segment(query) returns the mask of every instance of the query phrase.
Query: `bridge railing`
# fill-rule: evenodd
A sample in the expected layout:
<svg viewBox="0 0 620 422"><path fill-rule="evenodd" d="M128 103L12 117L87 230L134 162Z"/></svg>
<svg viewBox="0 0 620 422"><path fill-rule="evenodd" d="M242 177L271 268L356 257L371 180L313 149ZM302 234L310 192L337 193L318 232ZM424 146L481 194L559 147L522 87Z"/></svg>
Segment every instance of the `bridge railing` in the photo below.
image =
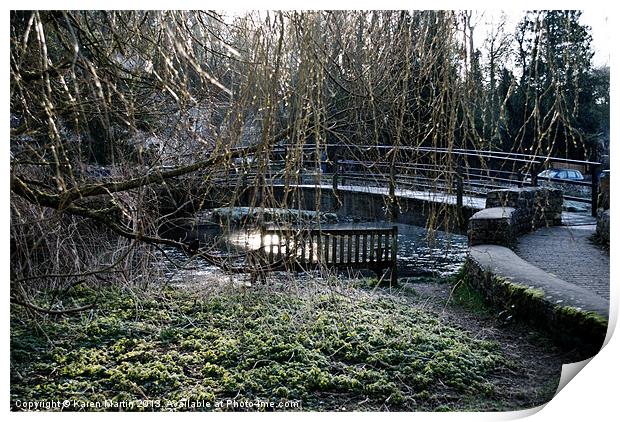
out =
<svg viewBox="0 0 620 422"><path fill-rule="evenodd" d="M591 204L592 215L596 215L599 189L598 173L600 166L599 162L529 154L484 150L433 148L428 147L354 146L349 153L358 157L347 156L341 152L334 167L338 173L337 178L342 178L364 180L375 179L387 184L390 177L394 176L398 185L407 188L419 188L443 191L457 196L457 203L462 204L462 195L485 196L488 190L517 186L537 186L544 180L565 191L564 199ZM539 172L547 168L564 167L568 165L586 168L590 180L575 180L538 177ZM394 150L406 152L404 162L395 162L395 171L390 171L390 160L380 158L390 155ZM578 196L570 193L570 186L589 187L590 194L586 196ZM372 156L374 160L359 156L361 153ZM425 162L431 154L436 159ZM415 160L407 160L408 153ZM327 148L336 148L328 144Z"/></svg>
<svg viewBox="0 0 620 422"><path fill-rule="evenodd" d="M303 183L328 183L336 189L346 183L388 187L393 182L394 188L439 191L456 196L457 204L463 204L463 195L483 197L490 190L516 186L521 187L526 185L537 186L544 180L565 190L564 199L591 204L592 215L596 215L598 192L598 171L600 163L592 161L567 159L556 157L486 150L458 149L401 146L397 148L392 146L327 144L319 151L312 145L303 146L304 157L300 165L312 169L304 177L294 176ZM537 176L543 169L566 165L577 166L588 169L590 180L548 179ZM269 154L266 177L272 181L290 178L285 172L288 157L286 147L278 147ZM251 163L243 167L244 177L250 179L257 174L257 167ZM584 193L580 196L571 194L569 186L588 187L591 194ZM393 161L391 156L396 151L403 156Z"/></svg>

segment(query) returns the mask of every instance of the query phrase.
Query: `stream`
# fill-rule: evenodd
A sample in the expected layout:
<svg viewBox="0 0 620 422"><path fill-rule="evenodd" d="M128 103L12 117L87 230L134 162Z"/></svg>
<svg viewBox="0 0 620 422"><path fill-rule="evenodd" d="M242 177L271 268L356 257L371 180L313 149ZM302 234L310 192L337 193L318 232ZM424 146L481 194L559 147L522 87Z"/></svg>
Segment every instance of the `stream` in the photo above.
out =
<svg viewBox="0 0 620 422"><path fill-rule="evenodd" d="M431 277L447 277L457 272L464 262L467 250L467 237L465 236L436 230L431 233L425 228L403 224L396 224L398 228L398 251L397 256L398 274L400 278ZM175 284L190 279L222 279L235 281L247 278L243 275L228 275L218 268L200 259L193 259L184 253L173 248L164 248L165 256L160 253L162 259L158 260L166 279ZM208 242L218 238L218 250L223 254L242 252L246 249L257 249L260 244L260 236L256 230L247 230L239 229L224 233L220 230L214 229L201 232L201 238ZM384 222L364 222L360 223L338 223L321 225L326 229L341 228L345 229L364 228L388 228L392 225Z"/></svg>

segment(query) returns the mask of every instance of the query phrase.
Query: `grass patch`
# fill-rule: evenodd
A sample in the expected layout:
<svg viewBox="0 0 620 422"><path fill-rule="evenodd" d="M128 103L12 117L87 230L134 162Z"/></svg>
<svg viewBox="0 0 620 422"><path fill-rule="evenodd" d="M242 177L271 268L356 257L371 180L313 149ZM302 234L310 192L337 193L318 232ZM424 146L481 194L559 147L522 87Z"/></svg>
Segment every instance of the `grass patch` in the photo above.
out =
<svg viewBox="0 0 620 422"><path fill-rule="evenodd" d="M297 291L257 288L249 290L223 290L215 294L195 293L179 288L137 295L114 287L99 293L99 309L82 315L40 319L34 323L22 317L20 308L11 309L11 402L31 400L81 400L100 403L106 400L203 401L212 405L221 400L299 401L302 410L413 410L468 409L475 403L481 410L480 399L487 396L492 403L495 392L487 377L507 364L497 344L472 338L467 332L445 324L431 313L414 308L406 303L375 296L365 291L343 295L330 290L301 289ZM83 288L76 296L92 294Z"/></svg>
<svg viewBox="0 0 620 422"><path fill-rule="evenodd" d="M483 315L487 315L493 313L490 308L481 292L468 284L465 280L455 283L451 298L452 303L463 307L476 314Z"/></svg>
<svg viewBox="0 0 620 422"><path fill-rule="evenodd" d="M490 315L494 313L491 307L487 302L484 296L480 290L472 286L469 282L466 267L462 266L458 272L449 277L443 279L444 282L454 285L450 297L451 303L462 307L478 315Z"/></svg>

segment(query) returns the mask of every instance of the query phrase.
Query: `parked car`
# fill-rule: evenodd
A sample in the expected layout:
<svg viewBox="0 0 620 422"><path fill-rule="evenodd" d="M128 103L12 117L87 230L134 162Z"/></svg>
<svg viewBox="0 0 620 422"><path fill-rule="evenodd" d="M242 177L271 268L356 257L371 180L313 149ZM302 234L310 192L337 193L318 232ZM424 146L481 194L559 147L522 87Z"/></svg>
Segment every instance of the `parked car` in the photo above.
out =
<svg viewBox="0 0 620 422"><path fill-rule="evenodd" d="M583 181L584 177L580 171L572 169L547 169L538 174L538 179L555 180L564 180Z"/></svg>

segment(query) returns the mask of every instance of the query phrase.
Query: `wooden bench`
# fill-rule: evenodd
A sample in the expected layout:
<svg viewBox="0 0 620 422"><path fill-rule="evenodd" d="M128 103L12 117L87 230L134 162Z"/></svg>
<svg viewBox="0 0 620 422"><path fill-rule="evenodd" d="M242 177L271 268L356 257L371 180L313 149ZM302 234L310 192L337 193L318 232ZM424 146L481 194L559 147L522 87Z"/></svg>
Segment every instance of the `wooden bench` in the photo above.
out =
<svg viewBox="0 0 620 422"><path fill-rule="evenodd" d="M353 269L366 269L376 272L379 279L384 271L390 271L389 283L395 286L397 282L396 255L398 248L398 226L387 228L362 228L350 229L342 228L318 229L265 227L261 227L261 243L260 250L264 258L271 268L284 268L288 270L302 270L322 268Z"/></svg>
<svg viewBox="0 0 620 422"><path fill-rule="evenodd" d="M264 258L271 268L291 270L302 270L322 268L353 269L367 269L376 272L379 279L385 270L390 270L390 285L397 285L397 271L398 229L396 225L390 228L364 228L348 229L342 228L318 229L265 227L261 228L261 243L260 250Z"/></svg>

